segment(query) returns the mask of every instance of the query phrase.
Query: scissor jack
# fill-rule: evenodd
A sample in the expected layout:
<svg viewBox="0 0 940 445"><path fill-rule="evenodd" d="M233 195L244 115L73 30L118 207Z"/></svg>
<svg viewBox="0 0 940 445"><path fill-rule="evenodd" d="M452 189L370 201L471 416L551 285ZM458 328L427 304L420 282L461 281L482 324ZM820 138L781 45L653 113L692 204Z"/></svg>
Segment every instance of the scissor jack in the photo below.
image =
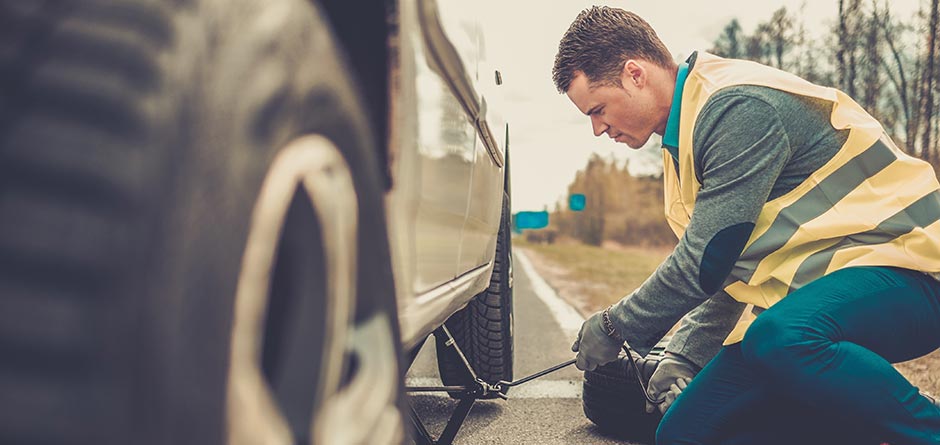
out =
<svg viewBox="0 0 940 445"><path fill-rule="evenodd" d="M434 392L449 392L459 401L439 438L435 440L424 425L412 405L410 414L416 435L415 440L418 445L451 445L459 430L472 408L474 402L478 399L494 395L505 400L508 399L506 392L508 388L525 383L568 366L575 363L574 359L556 365L536 373L514 381L501 381L491 384L479 378L468 361L446 326L443 325L432 333L437 337L445 339L445 346L453 348L471 376L473 383L463 386L411 387L406 387L406 392L411 393Z"/></svg>

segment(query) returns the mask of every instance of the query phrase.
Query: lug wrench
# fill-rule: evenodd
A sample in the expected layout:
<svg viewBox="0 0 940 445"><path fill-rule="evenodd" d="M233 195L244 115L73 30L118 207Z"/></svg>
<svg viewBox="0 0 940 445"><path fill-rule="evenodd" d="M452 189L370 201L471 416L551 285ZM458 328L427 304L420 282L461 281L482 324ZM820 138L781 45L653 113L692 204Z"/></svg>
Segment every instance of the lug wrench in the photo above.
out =
<svg viewBox="0 0 940 445"><path fill-rule="evenodd" d="M463 353L459 348L455 348L456 353L464 364L474 380L475 387L467 386L447 386L425 387L407 387L406 392L411 393L434 392L464 392L471 396L485 396L492 392L496 392L502 399L507 399L502 390L523 384L535 379L564 368L575 363L577 359L572 359L537 372L528 376L512 381L501 380L491 385L480 378L476 375ZM446 346L454 346L454 341L449 331L446 326L442 326L442 332L449 338L446 342Z"/></svg>
<svg viewBox="0 0 940 445"><path fill-rule="evenodd" d="M560 370L575 363L575 358L553 366L533 374L514 381L508 381L502 380L493 385L493 389L502 394L504 388L508 388L520 385L553 372Z"/></svg>
<svg viewBox="0 0 940 445"><path fill-rule="evenodd" d="M433 392L458 392L460 401L441 435L437 440L433 439L412 407L411 418L417 434L416 441L419 445L447 445L451 444L476 399L492 393L505 400L509 399L503 392L512 386L517 386L574 364L576 360L572 359L520 379L513 381L502 380L492 385L479 378L475 378L475 386L407 387L406 392L410 393Z"/></svg>
<svg viewBox="0 0 940 445"><path fill-rule="evenodd" d="M412 405L410 415L416 436L414 441L419 445L450 445L470 411L476 400L494 393L504 400L508 398L504 393L507 388L520 385L575 363L574 359L559 364L520 379L511 382L502 380L492 385L478 377L446 326L442 326L433 334L443 336L446 346L453 347L456 353L465 366L474 382L470 385L454 386L420 387L407 387L405 391L409 393L440 392L449 392L455 395L459 402L438 439L434 439L424 425Z"/></svg>
<svg viewBox="0 0 940 445"><path fill-rule="evenodd" d="M454 348L459 357L469 372L474 381L472 386L407 387L406 393L439 392L457 393L456 397L461 401L453 413L440 437L436 441L429 433L412 407L411 412L411 419L417 435L415 439L418 445L450 445L470 411L474 402L478 399L492 393L503 399L508 400L505 391L509 388L523 384L576 363L576 359L569 360L550 367L514 381L501 380L492 385L478 377L446 327L442 326L436 335L443 335L447 337L446 345ZM660 404L665 398L654 399L649 395L647 386L644 382L632 351L626 344L622 346L632 367L638 383L647 401L653 404Z"/></svg>

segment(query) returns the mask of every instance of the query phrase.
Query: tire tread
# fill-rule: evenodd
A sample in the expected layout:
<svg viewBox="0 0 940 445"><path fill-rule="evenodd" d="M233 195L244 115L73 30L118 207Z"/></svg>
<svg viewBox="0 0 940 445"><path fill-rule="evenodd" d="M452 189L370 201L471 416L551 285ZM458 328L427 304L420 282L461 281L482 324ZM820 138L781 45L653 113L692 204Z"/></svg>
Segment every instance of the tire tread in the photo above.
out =
<svg viewBox="0 0 940 445"><path fill-rule="evenodd" d="M471 300L465 308L452 315L445 324L479 377L490 383L512 379L512 331L511 322L512 300L511 289L506 286L509 279L505 259L511 255L508 220L508 197L504 193L503 211L497 245L493 270L488 288ZM461 385L469 383L470 375L457 355L438 338L437 344L439 372L445 385Z"/></svg>
<svg viewBox="0 0 940 445"><path fill-rule="evenodd" d="M130 425L132 398L127 397L125 371L134 365L125 361L132 352L122 340L108 334L133 321L121 318L128 298L115 288L135 254L130 241L139 221L136 211L147 197L140 193L152 176L130 166L147 166L154 156L147 145L150 98L159 93L161 74L157 60L171 41L172 29L169 13L157 2L119 2L88 1L4 2L0 9L0 95L5 98L0 103L0 215L0 305L4 308L0 317L0 393L4 394L0 418L0 443L115 443L116 428L105 428L106 424Z"/></svg>

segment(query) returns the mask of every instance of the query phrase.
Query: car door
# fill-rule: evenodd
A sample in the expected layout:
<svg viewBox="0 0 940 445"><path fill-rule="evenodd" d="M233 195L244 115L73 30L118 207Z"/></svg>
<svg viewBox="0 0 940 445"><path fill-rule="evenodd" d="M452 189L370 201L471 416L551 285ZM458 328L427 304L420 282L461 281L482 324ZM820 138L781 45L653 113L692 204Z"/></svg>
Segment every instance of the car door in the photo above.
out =
<svg viewBox="0 0 940 445"><path fill-rule="evenodd" d="M427 65L419 62L417 66L417 127L418 153L420 157L417 214L415 220L415 272L414 291L419 294L452 280L457 274L463 227L466 219L475 154L475 126L445 80Z"/></svg>
<svg viewBox="0 0 940 445"><path fill-rule="evenodd" d="M490 262L493 258L502 206L503 189L503 157L506 135L505 121L499 113L499 88L501 77L496 65L489 57L485 24L485 16L497 10L486 6L483 2L467 2L459 0L437 0L438 9L444 30L463 63L467 79L471 87L465 99L474 114L475 139L473 155L474 161L469 186L469 203L461 236L460 256L458 262L458 275Z"/></svg>

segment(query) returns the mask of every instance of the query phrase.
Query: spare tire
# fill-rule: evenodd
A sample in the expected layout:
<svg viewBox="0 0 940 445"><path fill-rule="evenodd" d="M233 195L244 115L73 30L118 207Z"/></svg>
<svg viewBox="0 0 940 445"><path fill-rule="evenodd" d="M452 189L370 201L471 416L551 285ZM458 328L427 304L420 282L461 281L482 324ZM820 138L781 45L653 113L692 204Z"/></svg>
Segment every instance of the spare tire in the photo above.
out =
<svg viewBox="0 0 940 445"><path fill-rule="evenodd" d="M638 383L635 369L626 355L621 355L617 360L584 373L582 400L583 409L586 417L602 431L620 439L652 444L655 440L655 433L662 416L658 411L646 413L646 401L643 390ZM636 360L644 385L648 384L649 380L665 351L664 346L669 342L666 338L644 358L633 355L632 359Z"/></svg>

